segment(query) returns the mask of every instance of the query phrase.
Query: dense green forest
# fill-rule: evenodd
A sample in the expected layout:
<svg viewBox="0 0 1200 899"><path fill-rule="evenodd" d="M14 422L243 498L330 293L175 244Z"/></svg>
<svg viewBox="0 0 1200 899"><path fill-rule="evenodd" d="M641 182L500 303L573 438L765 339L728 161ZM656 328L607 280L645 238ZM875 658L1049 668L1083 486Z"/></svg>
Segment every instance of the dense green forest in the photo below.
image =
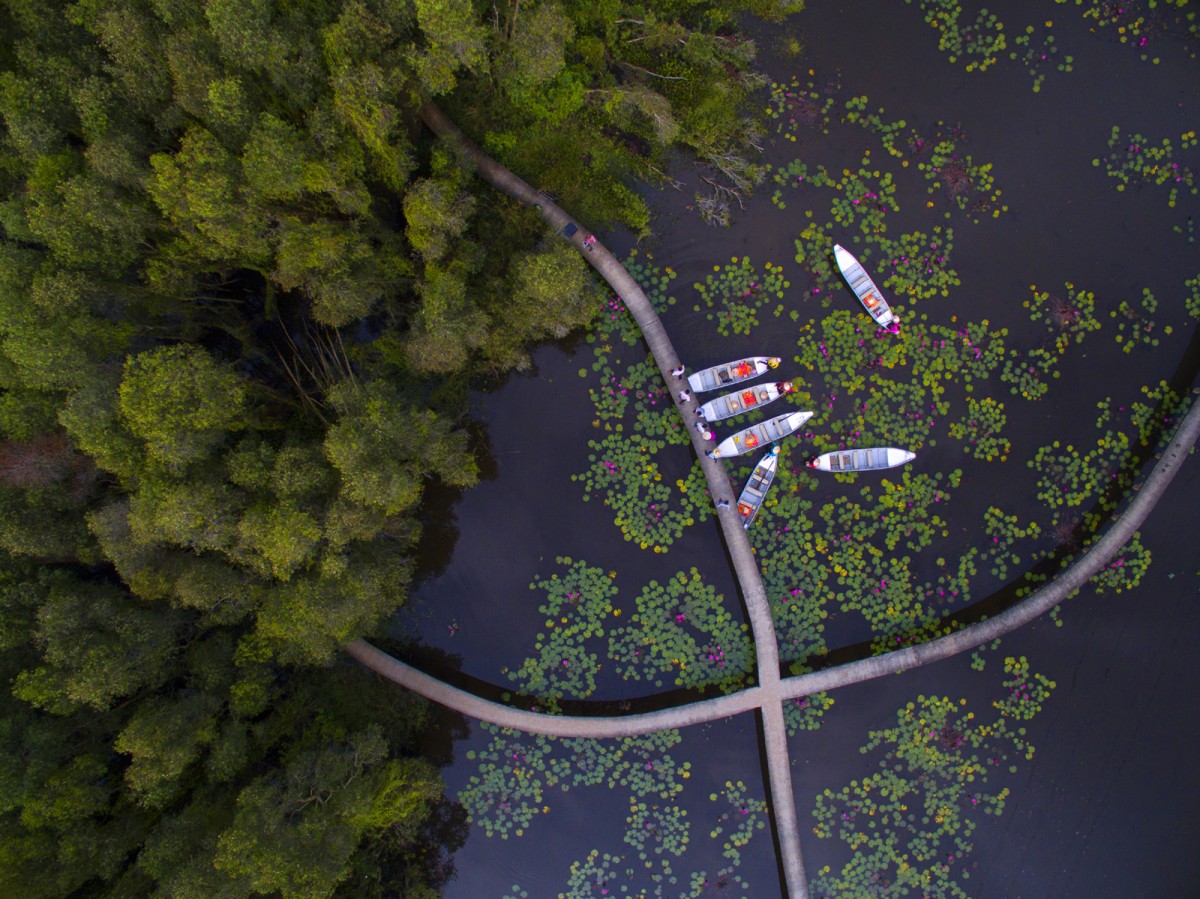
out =
<svg viewBox="0 0 1200 899"><path fill-rule="evenodd" d="M470 384L526 364L530 342L584 325L598 307L599 290L583 260L539 222L459 168L420 123L419 106L434 98L486 149L595 227L621 223L642 234L651 223L637 183L659 179L675 158L692 158L710 187L706 208L719 210L758 179L747 99L763 82L737 20L745 12L778 19L792 10L785 0L538 0L497 5L456 0L7 0L0 9L0 681L0 893L11 896L434 896L447 874L444 832L452 817L435 767L416 750L424 707L339 659L338 646L373 630L405 601L421 529L422 496L431 479L466 488L478 477L463 418Z"/></svg>

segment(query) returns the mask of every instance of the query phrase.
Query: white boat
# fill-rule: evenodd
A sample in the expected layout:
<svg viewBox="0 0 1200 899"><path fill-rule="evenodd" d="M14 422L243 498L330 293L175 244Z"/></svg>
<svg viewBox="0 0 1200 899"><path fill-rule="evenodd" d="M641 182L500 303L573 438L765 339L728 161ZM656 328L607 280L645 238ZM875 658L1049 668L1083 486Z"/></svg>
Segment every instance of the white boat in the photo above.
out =
<svg viewBox="0 0 1200 899"><path fill-rule="evenodd" d="M792 391L793 387L791 382L785 381L772 384L760 385L729 393L716 398L699 407L699 413L710 422L718 421L756 409L767 404Z"/></svg>
<svg viewBox="0 0 1200 899"><path fill-rule="evenodd" d="M843 276L866 310L880 327L887 327L898 322L889 305L876 285L856 258L841 246L835 244L834 251L836 262Z"/></svg>
<svg viewBox="0 0 1200 899"><path fill-rule="evenodd" d="M886 469L906 464L915 458L915 453L897 448L886 447L884 448L857 448L826 453L809 460L806 464L810 468L822 471L838 473Z"/></svg>
<svg viewBox="0 0 1200 899"><path fill-rule="evenodd" d="M743 520L743 527L749 529L776 475L779 447L774 445L755 468L738 499L737 509Z"/></svg>
<svg viewBox="0 0 1200 899"><path fill-rule="evenodd" d="M778 416L747 428L732 435L719 443L715 450L711 452L712 458L722 458L740 455L785 438L794 432L813 416L812 411L799 411Z"/></svg>
<svg viewBox="0 0 1200 899"><path fill-rule="evenodd" d="M688 376L688 382L692 390L697 393L708 391L728 386L755 378L778 366L781 360L777 357L749 357L698 371Z"/></svg>

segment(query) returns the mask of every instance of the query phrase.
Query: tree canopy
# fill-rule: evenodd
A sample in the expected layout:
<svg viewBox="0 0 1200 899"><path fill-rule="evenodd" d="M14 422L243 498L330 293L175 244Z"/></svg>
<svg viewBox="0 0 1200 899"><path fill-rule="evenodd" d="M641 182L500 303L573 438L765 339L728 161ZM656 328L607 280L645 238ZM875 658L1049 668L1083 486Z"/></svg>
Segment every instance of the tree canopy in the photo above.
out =
<svg viewBox="0 0 1200 899"><path fill-rule="evenodd" d="M435 98L495 156L597 227L621 223L644 234L650 218L636 184L660 179L676 153L690 156L730 197L754 182L753 45L735 30L742 12L778 18L790 11L787 0L540 0L493 5L457 0L49 0L0 6L0 681L0 892L12 895L349 896L434 895L448 872L433 832L445 816L438 772L415 751L424 711L337 659L340 645L374 631L406 600L421 530L423 492L432 481L467 489L479 476L464 421L469 385L527 363L530 343L580 327L599 309L599 289L583 260L528 211L487 189L420 125L419 107Z"/></svg>

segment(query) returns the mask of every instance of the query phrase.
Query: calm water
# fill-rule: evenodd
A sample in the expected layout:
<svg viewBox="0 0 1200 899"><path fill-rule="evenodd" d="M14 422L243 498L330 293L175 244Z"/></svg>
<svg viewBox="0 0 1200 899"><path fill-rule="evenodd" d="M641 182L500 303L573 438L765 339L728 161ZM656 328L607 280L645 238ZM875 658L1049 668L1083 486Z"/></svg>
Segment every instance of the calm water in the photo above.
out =
<svg viewBox="0 0 1200 899"><path fill-rule="evenodd" d="M1053 289L1070 280L1095 292L1105 328L1064 361L1062 377L1040 403L1010 402L1006 384L990 391L1008 404L1014 461L1053 439L1094 441L1095 403L1109 396L1131 402L1141 385L1194 372L1197 327L1183 315L1182 281L1200 274L1200 251L1170 230L1200 210L1190 195L1169 210L1164 191L1150 186L1118 193L1091 160L1103 154L1113 124L1161 140L1200 127L1200 66L1180 40L1155 36L1146 50L1163 61L1155 67L1108 34L1091 35L1078 7L1049 2L1008 4L999 13L1011 41L1027 25L1052 20L1059 53L1074 56L1074 72L1049 72L1038 94L1023 66L1006 58L982 74L949 63L915 5L813 0L792 27L808 48L798 64L771 53L772 32L762 37L764 63L777 81L810 68L828 78L839 70L845 97L866 94L871 106L913 124L962 123L976 161L990 161L1009 213L976 226L956 217L953 262L963 284L920 307L936 321L987 319L1010 328L1012 346L1033 346L1039 335L1021 305L1032 283ZM816 794L872 772L875 759L857 754L870 729L891 725L896 709L919 694L951 695L984 712L995 695L1002 655L1024 655L1058 687L1028 731L1038 753L1004 784L1014 791L1001 818L981 818L963 887L973 896L1192 896L1200 893L1200 859L1194 851L1200 772L1200 717L1193 711L1200 680L1191 652L1200 621L1195 534L1200 528L1200 468L1192 462L1142 534L1155 562L1138 590L1113 596L1082 595L1064 607L1062 628L1044 620L1007 638L984 672L973 671L966 657L841 691L821 730L793 737L794 787L805 833ZM535 370L477 398L476 417L485 430L491 477L452 506L452 525L431 548L430 571L413 608L396 626L473 678L498 686L531 650L542 621L530 582L553 573L559 555L616 571L626 603L647 580L696 566L742 615L715 524L693 525L665 556L641 551L623 539L600 502L583 503L570 474L583 469L594 416L580 368L591 363L588 346L538 349ZM693 307L691 284L736 254L782 264L797 283L793 244L805 204L794 194L785 213L770 205L767 186L728 231L704 228L684 208L689 194L664 191L653 254L680 273L671 292L680 300L663 318L683 359L696 368L750 351L783 354L787 376L795 325L767 317L753 338L722 339ZM553 794L523 839L490 839L477 827L455 859L458 875L445 894L452 899L500 899L516 883L533 899L564 892L571 864L594 850L622 854L626 796L593 788ZM679 801L693 823L693 846L673 867L682 883L665 895L679 895L692 868L719 869L719 845L706 836L719 817L708 797L732 778L764 797L756 720L747 716L687 731L672 754L693 764L691 780ZM925 471L962 466L967 478L955 497L955 515L970 523L992 502L1049 526L1021 460L1002 467L967 464L957 445L944 441L918 459ZM884 156L873 135L835 125L827 137L812 131L797 143L773 145L769 157L855 169L865 148ZM1159 298L1158 320L1175 328L1155 351L1119 352L1106 313L1122 299L1136 300L1146 286ZM753 896L776 896L780 883L769 829L745 848L739 870ZM923 182L911 172L901 184L901 214L888 217L889 233L941 224L940 212L926 211ZM472 722L444 773L453 792L477 770L465 754L485 746L489 737ZM803 847L809 874L849 859L843 843L807 836ZM645 695L647 687L623 681L602 670L597 697L615 700ZM806 318L824 311L794 288L786 302ZM1001 585L982 575L977 597ZM858 490L831 483L824 496ZM1183 159L1195 169L1200 160L1194 147Z"/></svg>

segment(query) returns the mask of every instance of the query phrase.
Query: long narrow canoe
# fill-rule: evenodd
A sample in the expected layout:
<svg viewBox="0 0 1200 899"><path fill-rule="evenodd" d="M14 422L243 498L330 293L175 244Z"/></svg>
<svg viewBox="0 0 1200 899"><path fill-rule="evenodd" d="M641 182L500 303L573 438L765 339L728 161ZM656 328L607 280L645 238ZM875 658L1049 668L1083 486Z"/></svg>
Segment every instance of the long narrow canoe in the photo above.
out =
<svg viewBox="0 0 1200 899"><path fill-rule="evenodd" d="M688 382L692 390L697 393L708 391L728 386L755 378L778 366L781 360L777 357L749 357L698 371L688 376Z"/></svg>
<svg viewBox="0 0 1200 899"><path fill-rule="evenodd" d="M801 427L814 413L810 411L799 411L778 416L747 428L732 435L721 442L712 453L713 458L722 458L740 455L785 438Z"/></svg>
<svg viewBox="0 0 1200 899"><path fill-rule="evenodd" d="M831 452L820 455L806 462L808 467L817 470L836 473L886 469L906 464L915 458L915 452L888 447L886 448L860 448Z"/></svg>
<svg viewBox="0 0 1200 899"><path fill-rule="evenodd" d="M760 385L725 394L700 406L698 411L710 422L718 421L756 409L767 404L792 391L793 387L791 382L786 381L773 384Z"/></svg>
<svg viewBox="0 0 1200 899"><path fill-rule="evenodd" d="M839 245L834 245L834 253L837 264L843 276L866 310L881 327L887 327L898 321L879 289L855 257Z"/></svg>
<svg viewBox="0 0 1200 899"><path fill-rule="evenodd" d="M772 483L776 473L779 448L774 445L755 468L738 499L737 509L743 520L743 527L749 529Z"/></svg>

